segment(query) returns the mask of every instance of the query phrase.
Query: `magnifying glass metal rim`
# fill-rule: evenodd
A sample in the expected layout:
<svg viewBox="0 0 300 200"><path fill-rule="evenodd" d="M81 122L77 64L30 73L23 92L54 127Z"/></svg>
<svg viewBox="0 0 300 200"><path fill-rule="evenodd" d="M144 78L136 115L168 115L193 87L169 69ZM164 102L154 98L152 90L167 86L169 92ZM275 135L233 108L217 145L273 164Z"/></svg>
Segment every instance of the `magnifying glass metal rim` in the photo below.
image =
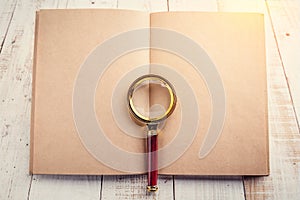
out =
<svg viewBox="0 0 300 200"><path fill-rule="evenodd" d="M158 75L154 74L148 74L140 77L135 80L130 86L127 94L128 106L130 113L135 119L146 124L153 123L157 123L164 120L170 116L173 112L176 106L177 101L177 97L174 88L170 82L164 78ZM138 112L136 108L133 103L133 94L136 89L144 82L148 80L149 81L161 81L167 89L169 93L170 97L170 103L165 113L157 117L150 118L150 117L145 116Z"/></svg>

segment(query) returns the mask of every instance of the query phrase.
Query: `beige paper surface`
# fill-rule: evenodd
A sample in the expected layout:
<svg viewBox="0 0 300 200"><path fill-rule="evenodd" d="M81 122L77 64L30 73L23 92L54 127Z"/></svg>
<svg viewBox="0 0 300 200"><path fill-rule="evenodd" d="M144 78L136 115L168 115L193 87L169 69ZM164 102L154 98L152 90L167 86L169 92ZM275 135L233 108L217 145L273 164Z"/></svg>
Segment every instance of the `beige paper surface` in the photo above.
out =
<svg viewBox="0 0 300 200"><path fill-rule="evenodd" d="M72 98L74 83L80 67L87 57L98 45L117 34L139 28L159 27L180 32L193 40L203 48L215 64L223 82L226 95L226 116L223 131L213 150L203 159L199 159L199 150L209 125L213 107L210 94L204 80L187 61L176 55L160 50L147 49L131 52L115 60L103 74L98 83L95 93L95 109L98 122L102 127L105 134L113 144L124 150L131 152L144 152L144 139L134 138L124 133L116 123L111 107L114 89L123 75L139 66L151 63L159 63L169 66L186 80L193 90L200 111L199 126L195 139L187 150L176 162L160 170L160 174L215 175L265 175L269 173L268 162L267 100L263 16L259 14L201 13L155 13L151 14L142 12L118 10L41 10L37 15L33 87L33 96L31 130L31 149L30 172L36 174L121 174L126 173L109 167L94 158L84 146L77 133L73 117L72 104ZM159 139L160 148L164 147L176 137L176 133L180 126L182 109L180 100L174 113L168 120ZM159 68L145 68L145 73L161 73ZM155 103L157 97L151 96L150 103ZM103 154L109 153L103 148ZM153 42L150 34L149 43Z"/></svg>

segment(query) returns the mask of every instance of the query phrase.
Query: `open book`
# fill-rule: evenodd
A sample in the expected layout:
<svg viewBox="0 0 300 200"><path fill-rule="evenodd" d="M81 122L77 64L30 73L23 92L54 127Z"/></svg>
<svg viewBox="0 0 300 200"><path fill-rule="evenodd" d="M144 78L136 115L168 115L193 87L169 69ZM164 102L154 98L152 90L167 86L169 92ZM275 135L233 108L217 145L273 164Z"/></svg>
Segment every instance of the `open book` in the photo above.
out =
<svg viewBox="0 0 300 200"><path fill-rule="evenodd" d="M263 14L179 12L170 12L152 13L123 10L107 10L85 9L83 10L42 10L37 12L33 81L33 99L32 104L30 172L36 174L130 174L146 172L144 128L137 125L130 119L126 105L126 95L130 83L140 76L151 73L161 75L174 85L178 98L178 104L174 112L166 122L159 135L159 174L211 175L265 175L269 174L268 145L267 96L264 29ZM151 96L149 104L153 104L162 96Z"/></svg>

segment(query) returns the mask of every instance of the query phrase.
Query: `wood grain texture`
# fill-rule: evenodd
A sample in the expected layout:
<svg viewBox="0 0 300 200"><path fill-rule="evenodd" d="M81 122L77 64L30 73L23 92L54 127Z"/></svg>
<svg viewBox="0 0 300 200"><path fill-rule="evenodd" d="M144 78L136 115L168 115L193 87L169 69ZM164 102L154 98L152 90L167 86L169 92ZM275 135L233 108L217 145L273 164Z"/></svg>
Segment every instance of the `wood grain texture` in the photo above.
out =
<svg viewBox="0 0 300 200"><path fill-rule="evenodd" d="M16 5L7 33L0 56L1 75L0 80L0 125L1 129L0 148L0 175L1 181L0 199L26 199L28 194L28 190L30 186L31 177L28 173L29 145L30 112L31 102L31 75L32 53L31 49L33 45L33 34L34 6L31 1L19 0Z"/></svg>
<svg viewBox="0 0 300 200"><path fill-rule="evenodd" d="M247 199L300 199L300 191L299 187L300 179L299 171L300 151L300 137L292 102L290 96L288 85L285 75L280 57L280 53L281 47L279 50L274 37L277 33L272 31L276 30L271 26L273 25L270 20L273 16L269 16L267 5L263 0L234 2L229 0L221 0L218 5L220 11L241 12L255 12L264 13L265 18L266 43L268 80L269 128L270 158L270 176L266 177L245 177L244 181L246 196Z"/></svg>
<svg viewBox="0 0 300 200"><path fill-rule="evenodd" d="M10 0L6 1L2 0L1 2L0 0L0 53L1 53L5 38L6 38L9 26L10 26L13 14L15 10L17 0Z"/></svg>
<svg viewBox="0 0 300 200"><path fill-rule="evenodd" d="M117 5L118 1L116 0L68 0L67 7L68 8L117 8Z"/></svg>
<svg viewBox="0 0 300 200"><path fill-rule="evenodd" d="M208 200L223 199L244 199L244 192L243 188L242 177L196 177L198 176L193 177L189 177L175 176L175 195L176 199L193 199L197 200L202 199Z"/></svg>
<svg viewBox="0 0 300 200"><path fill-rule="evenodd" d="M166 11L168 10L167 5L167 0L159 0L161 1L153 0L125 0L127 1L122 0L118 0L118 8L121 9L125 9L136 10L152 12Z"/></svg>
<svg viewBox="0 0 300 200"><path fill-rule="evenodd" d="M176 199L184 199L188 197L188 199L236 199L244 199L244 193L242 177L231 177L223 178L193 177L185 177L175 176L174 180L175 190L175 194ZM176 0L169 0L169 10L172 11L208 11L214 12L218 11L218 1L212 1L196 0L192 1Z"/></svg>
<svg viewBox="0 0 300 200"><path fill-rule="evenodd" d="M99 200L101 192L101 176L63 176L59 175L59 176L40 175L38 176L33 176L33 180L30 192L29 199L35 199L39 200L43 199L56 199L54 200L65 199L80 200L84 199L93 200L91 199Z"/></svg>
<svg viewBox="0 0 300 200"><path fill-rule="evenodd" d="M146 189L147 181L147 175L129 175L127 176L103 176L102 193L102 200L109 200L114 199L118 200L129 199L135 199L139 200L150 199L155 199L172 200L174 199L173 194L173 180L172 176L160 176L158 181L159 189L156 193L147 193Z"/></svg>
<svg viewBox="0 0 300 200"><path fill-rule="evenodd" d="M278 50L281 63L284 70L284 74L287 81L288 87L297 117L298 128L300 128L299 124L300 116L300 86L299 82L300 78L300 1L296 0L287 0L283 1L273 0L267 0L266 3L268 7L268 13L270 16L276 43Z"/></svg>
<svg viewBox="0 0 300 200"><path fill-rule="evenodd" d="M208 0L210 1L204 0L169 0L169 11L190 11L215 12L217 11L217 1L215 0Z"/></svg>

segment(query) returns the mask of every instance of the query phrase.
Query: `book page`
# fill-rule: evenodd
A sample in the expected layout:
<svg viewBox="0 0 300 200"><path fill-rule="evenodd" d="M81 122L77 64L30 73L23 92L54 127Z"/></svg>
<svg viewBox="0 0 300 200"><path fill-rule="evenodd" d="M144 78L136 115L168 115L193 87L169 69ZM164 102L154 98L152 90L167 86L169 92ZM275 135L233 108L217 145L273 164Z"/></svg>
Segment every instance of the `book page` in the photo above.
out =
<svg viewBox="0 0 300 200"><path fill-rule="evenodd" d="M167 121L163 133L159 137L161 149L169 144L173 145L173 151L168 150L162 151L160 159L170 161L162 164L167 166L159 171L164 174L231 175L268 175L268 148L266 70L265 59L264 22L262 14L214 13L179 12L151 13L151 43L150 60L152 64L151 73L162 75L173 83L178 96L179 103L174 113ZM181 154L177 149L184 145L188 146L175 161L171 161L170 157ZM161 95L150 95L150 105L162 98L166 98ZM189 126L195 126L195 117L198 124L195 134L185 131L189 130ZM199 112L190 115L184 114L187 109ZM192 99L197 103L191 108ZM218 90L220 83L224 90ZM220 133L216 133L220 125ZM221 120L224 111L224 121Z"/></svg>
<svg viewBox="0 0 300 200"><path fill-rule="evenodd" d="M31 138L31 173L38 174L120 174L125 173L109 167L96 159L92 153L93 149L86 148L78 132L74 119L73 100L74 86L82 68L93 69L88 76L89 80L83 85L84 91L94 87L95 97L90 99L94 102L96 117L110 143L126 151L135 152L144 152L144 139L135 138L123 133L115 121L112 112L112 97L116 87L122 83L122 78L138 66L147 65L149 61L149 50L131 51L121 55L115 55L115 58L108 61L100 57L105 53L113 54L125 46L128 41L122 41L115 43L101 52L97 51L98 45L108 44L113 37L131 30L149 28L149 14L144 12L119 10L80 9L82 10L42 10L37 13L33 96L33 104ZM101 141L95 141L95 148L102 148L99 152L109 156L108 150L101 146ZM148 66L131 73L136 76L149 73ZM127 117L126 97L119 100L123 105L119 105ZM89 130L90 121L87 117L83 119L87 127L84 131L88 135L94 130ZM148 47L149 39L149 33L141 36ZM142 129L130 121L128 127L134 126L136 132ZM103 62L108 62L105 70L101 69ZM141 101L148 103L148 95ZM100 70L104 71L100 74L93 76ZM83 109L87 102L82 102ZM83 116L85 110L81 110ZM92 82L97 83L92 86ZM86 95L83 91L82 96ZM143 134L143 131L137 133Z"/></svg>

